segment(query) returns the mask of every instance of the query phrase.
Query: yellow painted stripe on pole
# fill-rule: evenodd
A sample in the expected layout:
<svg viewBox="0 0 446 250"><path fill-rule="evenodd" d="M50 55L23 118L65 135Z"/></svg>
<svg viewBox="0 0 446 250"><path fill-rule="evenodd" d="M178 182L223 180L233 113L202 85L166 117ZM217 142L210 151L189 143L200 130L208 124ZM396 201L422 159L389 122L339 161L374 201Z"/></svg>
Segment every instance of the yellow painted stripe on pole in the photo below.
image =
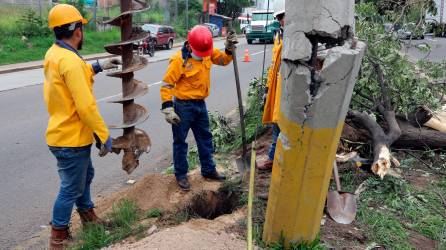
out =
<svg viewBox="0 0 446 250"><path fill-rule="evenodd" d="M263 240L269 243L278 241L282 233L287 242L294 241L306 241L310 242L315 239L320 227L320 222L323 211L332 169L332 165L343 126L343 122L339 123L337 127L314 129L291 121L284 117L280 119L281 136L277 143L275 159L273 168L265 223Z"/></svg>
<svg viewBox="0 0 446 250"><path fill-rule="evenodd" d="M254 189L255 167L256 156L255 145L255 140L252 144L251 154L250 171L249 187L248 202L248 218L247 229L248 233L247 242L247 249L249 250L253 250L253 234L252 230L253 226L252 215L253 205Z"/></svg>

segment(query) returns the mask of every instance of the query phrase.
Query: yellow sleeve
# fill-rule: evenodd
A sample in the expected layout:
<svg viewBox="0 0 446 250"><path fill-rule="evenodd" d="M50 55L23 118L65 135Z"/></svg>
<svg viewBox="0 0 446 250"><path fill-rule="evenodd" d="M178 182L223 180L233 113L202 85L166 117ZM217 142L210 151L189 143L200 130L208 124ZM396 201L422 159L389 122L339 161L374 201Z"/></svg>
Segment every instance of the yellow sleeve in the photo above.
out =
<svg viewBox="0 0 446 250"><path fill-rule="evenodd" d="M227 53L214 48L211 58L212 63L218 65L223 66L227 65L231 62L233 58L232 55L228 55Z"/></svg>
<svg viewBox="0 0 446 250"><path fill-rule="evenodd" d="M95 98L90 87L89 76L92 72L87 72L91 67L84 67L79 63L70 61L65 63L61 68L66 70L62 70L66 85L70 92L73 99L76 110L82 122L88 127L98 136L102 143L105 143L109 136L109 131L103 119L98 110Z"/></svg>
<svg viewBox="0 0 446 250"><path fill-rule="evenodd" d="M160 93L162 102L164 108L168 107L172 105L173 93L172 95L173 89L180 78L182 74L183 71L182 66L183 68L183 63L180 59L180 57L175 56L170 59L169 65L163 79L162 85L160 89Z"/></svg>

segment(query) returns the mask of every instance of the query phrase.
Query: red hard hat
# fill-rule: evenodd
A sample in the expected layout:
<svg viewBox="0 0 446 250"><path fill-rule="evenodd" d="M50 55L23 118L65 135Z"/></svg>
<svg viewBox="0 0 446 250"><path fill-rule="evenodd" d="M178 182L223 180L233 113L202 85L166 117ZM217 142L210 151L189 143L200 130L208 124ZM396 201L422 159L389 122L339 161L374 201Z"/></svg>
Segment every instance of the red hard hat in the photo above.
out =
<svg viewBox="0 0 446 250"><path fill-rule="evenodd" d="M193 52L196 56L203 57L211 56L212 55L213 47L213 42L212 35L210 31L207 27L199 25L194 26L188 35L188 41Z"/></svg>

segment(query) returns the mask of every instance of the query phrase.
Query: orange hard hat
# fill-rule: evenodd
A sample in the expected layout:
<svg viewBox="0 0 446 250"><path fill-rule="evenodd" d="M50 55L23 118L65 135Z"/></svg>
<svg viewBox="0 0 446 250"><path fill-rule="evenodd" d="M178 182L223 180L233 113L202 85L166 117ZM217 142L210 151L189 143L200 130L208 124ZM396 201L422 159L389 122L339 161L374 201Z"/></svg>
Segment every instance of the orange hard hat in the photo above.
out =
<svg viewBox="0 0 446 250"><path fill-rule="evenodd" d="M196 56L203 57L211 56L212 55L213 47L213 42L212 35L210 31L207 27L200 25L196 25L188 34L188 41L192 50L192 51Z"/></svg>
<svg viewBox="0 0 446 250"><path fill-rule="evenodd" d="M52 28L76 22L82 22L83 24L87 24L88 20L82 17L81 13L73 6L68 4L56 4L50 11L48 17L48 25L52 30Z"/></svg>

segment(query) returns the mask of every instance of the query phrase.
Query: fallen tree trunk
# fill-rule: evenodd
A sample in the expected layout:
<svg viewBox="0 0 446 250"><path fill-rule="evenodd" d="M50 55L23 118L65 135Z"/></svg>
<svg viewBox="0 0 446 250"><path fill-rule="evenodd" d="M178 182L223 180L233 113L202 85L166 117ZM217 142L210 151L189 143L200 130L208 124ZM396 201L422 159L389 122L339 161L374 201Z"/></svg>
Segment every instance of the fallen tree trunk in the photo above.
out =
<svg viewBox="0 0 446 250"><path fill-rule="evenodd" d="M430 129L423 127L418 128L413 126L408 122L398 118L398 122L402 130L402 134L397 141L394 142L393 146L399 148L424 149L446 149L446 133L441 132L436 130Z"/></svg>
<svg viewBox="0 0 446 250"><path fill-rule="evenodd" d="M433 149L442 149L446 150L446 133L441 132L424 127L416 127L412 125L408 122L401 118L397 118L397 121L401 129L401 134L399 138L393 143L391 147L395 148L406 149L418 149L422 150ZM372 138L369 132L365 130L356 128L352 123L354 121L347 121L344 127L341 138L349 141L356 142L367 142Z"/></svg>
<svg viewBox="0 0 446 250"><path fill-rule="evenodd" d="M373 119L370 115L356 111L349 111L348 116L350 118L357 124L359 124L363 127L369 131L372 140L373 148L373 155L374 157L372 165L372 169L373 173L374 173L382 178L386 175L391 166L392 162L397 162L393 158L391 154L390 147L400 136L401 132L400 128L396 120L395 112L391 110L386 110L382 107L380 107L380 112L384 117L389 127L387 135L383 129L378 122Z"/></svg>

